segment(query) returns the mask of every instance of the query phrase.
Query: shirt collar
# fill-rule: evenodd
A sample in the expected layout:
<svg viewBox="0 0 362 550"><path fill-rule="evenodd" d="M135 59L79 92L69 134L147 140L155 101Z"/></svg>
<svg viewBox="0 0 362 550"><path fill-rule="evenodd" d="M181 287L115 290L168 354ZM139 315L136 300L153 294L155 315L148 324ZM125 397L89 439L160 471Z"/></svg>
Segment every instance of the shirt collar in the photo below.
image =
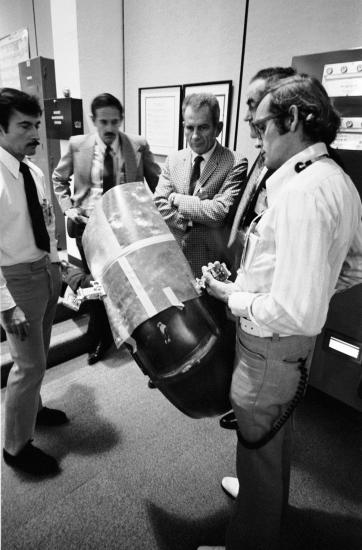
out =
<svg viewBox="0 0 362 550"><path fill-rule="evenodd" d="M295 166L297 162L304 162L323 154L328 154L327 148L325 143L320 142L307 147L302 151L294 155L290 158L267 179L266 184L268 203L270 207L276 199L280 191L290 179L296 175Z"/></svg>
<svg viewBox="0 0 362 550"><path fill-rule="evenodd" d="M100 137L97 131L96 136L96 142L98 146L100 151L104 154L107 146L106 145ZM110 146L114 154L118 153L120 147L120 143L119 136L116 137L116 138Z"/></svg>
<svg viewBox="0 0 362 550"><path fill-rule="evenodd" d="M19 175L19 171L20 163L16 158L2 147L0 145L0 162L2 162L14 177L14 178L18 179ZM23 162L28 163L26 157L23 160Z"/></svg>
<svg viewBox="0 0 362 550"><path fill-rule="evenodd" d="M217 145L217 141L215 140L213 147L206 152L201 155L200 155L196 153L191 149L191 154L192 164L197 156L202 156L206 164L212 155Z"/></svg>

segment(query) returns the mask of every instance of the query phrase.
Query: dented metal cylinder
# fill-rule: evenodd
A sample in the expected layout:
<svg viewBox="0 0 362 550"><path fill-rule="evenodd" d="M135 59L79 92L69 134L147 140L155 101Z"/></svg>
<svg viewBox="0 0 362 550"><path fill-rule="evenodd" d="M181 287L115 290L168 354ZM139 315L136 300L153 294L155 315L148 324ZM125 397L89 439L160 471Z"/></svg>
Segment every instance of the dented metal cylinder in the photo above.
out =
<svg viewBox="0 0 362 550"><path fill-rule="evenodd" d="M175 406L189 416L196 418L221 414L230 409L228 394L231 380L234 344L234 324L226 319L221 305L206 295L202 295L187 261L169 229L154 205L150 191L142 182L136 182L113 187L99 200L90 218L83 236L83 245L88 264L94 278L102 284L106 295L104 301L116 345L126 344L140 368Z"/></svg>

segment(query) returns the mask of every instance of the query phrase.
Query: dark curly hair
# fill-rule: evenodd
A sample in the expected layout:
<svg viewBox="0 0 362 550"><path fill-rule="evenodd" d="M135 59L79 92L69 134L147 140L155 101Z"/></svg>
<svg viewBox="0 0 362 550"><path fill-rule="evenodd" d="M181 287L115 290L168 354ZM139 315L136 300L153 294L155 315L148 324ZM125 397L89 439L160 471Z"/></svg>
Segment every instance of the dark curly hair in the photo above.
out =
<svg viewBox="0 0 362 550"><path fill-rule="evenodd" d="M281 80L276 85L269 90L271 97L269 108L271 113L277 116L275 122L280 133L285 133L289 130L285 122L290 116L290 109L293 104L298 108L298 115L303 124L304 135L313 143L321 141L328 145L333 142L335 138L340 125L340 117L333 105L325 89L322 85L316 78L303 74L298 74Z"/></svg>
<svg viewBox="0 0 362 550"><path fill-rule="evenodd" d="M292 76L296 74L296 70L292 67L288 66L289 67L272 66L274 67L269 67L259 70L252 78L250 82L253 82L260 79L266 81L266 89L274 85L282 79Z"/></svg>
<svg viewBox="0 0 362 550"><path fill-rule="evenodd" d="M14 111L18 111L29 116L35 116L33 117L41 116L42 110L39 101L37 97L12 88L5 87L0 89L0 124L7 133L10 117Z"/></svg>
<svg viewBox="0 0 362 550"><path fill-rule="evenodd" d="M120 118L123 119L124 111L123 107L120 101L116 97L111 94L107 93L103 93L96 96L93 100L91 104L91 111L93 116L96 117L96 111L98 108L109 107L114 107L118 110L120 114Z"/></svg>

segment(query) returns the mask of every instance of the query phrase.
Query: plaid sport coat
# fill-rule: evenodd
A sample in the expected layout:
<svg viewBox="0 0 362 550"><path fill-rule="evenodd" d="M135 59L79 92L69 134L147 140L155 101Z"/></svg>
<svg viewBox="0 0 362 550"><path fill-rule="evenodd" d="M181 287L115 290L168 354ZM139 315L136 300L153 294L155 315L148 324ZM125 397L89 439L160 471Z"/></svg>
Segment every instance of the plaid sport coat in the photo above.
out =
<svg viewBox="0 0 362 550"><path fill-rule="evenodd" d="M217 260L224 262L227 258L227 242L230 229L225 223L228 212L239 193L240 187L244 185L247 172L247 159L240 156L217 143L215 150L206 165L195 188L193 195L189 195L189 188L192 166L192 154L189 148L178 151L167 158L154 194L154 201L160 212L176 239L190 264L195 276L201 277L201 267ZM227 177L233 169L233 177ZM172 204L173 200L177 205Z"/></svg>

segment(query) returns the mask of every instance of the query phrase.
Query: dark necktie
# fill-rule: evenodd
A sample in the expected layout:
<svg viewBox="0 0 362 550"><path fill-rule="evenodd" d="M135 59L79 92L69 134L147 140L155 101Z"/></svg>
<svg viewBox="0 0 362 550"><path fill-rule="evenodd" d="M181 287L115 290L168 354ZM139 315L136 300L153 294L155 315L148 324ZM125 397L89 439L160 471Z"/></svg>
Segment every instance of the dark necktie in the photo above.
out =
<svg viewBox="0 0 362 550"><path fill-rule="evenodd" d="M48 232L46 228L42 207L39 202L36 185L27 164L20 162L19 171L22 173L24 181L24 186L27 202L29 212L35 240L37 247L50 253L50 241Z"/></svg>
<svg viewBox="0 0 362 550"><path fill-rule="evenodd" d="M261 191L266 189L266 181L273 172L273 171L268 169L264 175L262 179L255 188L255 194L251 199L249 204L245 211L245 213L242 225L244 227L248 227L257 214L255 210L258 198Z"/></svg>
<svg viewBox="0 0 362 550"><path fill-rule="evenodd" d="M263 158L260 154L257 158L248 175L248 181L236 211L231 230L228 246L230 246L235 240L239 229L245 226L245 219L249 211L257 190L259 179L264 166L264 162Z"/></svg>
<svg viewBox="0 0 362 550"><path fill-rule="evenodd" d="M108 145L106 149L104 157L103 176L103 193L104 193L114 186L114 175L113 156L111 152L112 148Z"/></svg>
<svg viewBox="0 0 362 550"><path fill-rule="evenodd" d="M189 190L189 195L193 195L195 188L197 180L199 180L200 176L200 166L201 162L205 159L201 156L197 156L194 161L194 162L191 174Z"/></svg>

